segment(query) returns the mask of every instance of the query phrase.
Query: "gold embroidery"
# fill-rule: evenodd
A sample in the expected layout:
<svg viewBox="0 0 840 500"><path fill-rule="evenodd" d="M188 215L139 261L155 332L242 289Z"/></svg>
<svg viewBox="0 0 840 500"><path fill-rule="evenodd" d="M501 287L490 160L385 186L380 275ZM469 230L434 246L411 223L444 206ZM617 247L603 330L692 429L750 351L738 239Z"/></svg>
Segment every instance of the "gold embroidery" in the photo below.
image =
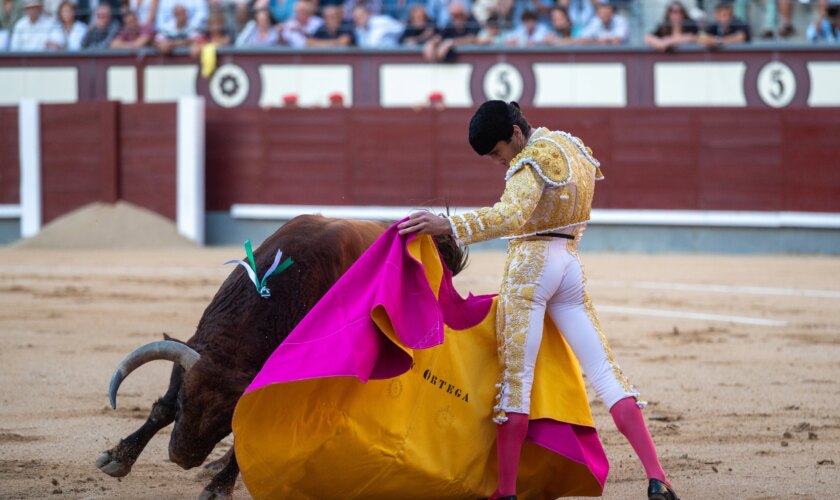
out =
<svg viewBox="0 0 840 500"><path fill-rule="evenodd" d="M458 238L464 245L516 234L519 230L532 215L540 199L542 192L542 182L530 166L526 166L516 173L507 181L504 193L501 200L493 206L466 213L462 215L449 217L455 224Z"/></svg>
<svg viewBox="0 0 840 500"><path fill-rule="evenodd" d="M457 238L464 244L468 244L500 237L519 238L575 226L589 221L596 180L603 177L589 149L579 139L561 132L552 132L542 128L537 130L527 145L512 161L507 176L507 184L501 201L492 207L477 210L452 219Z"/></svg>
<svg viewBox="0 0 840 500"><path fill-rule="evenodd" d="M521 374L524 368L526 342L529 326L532 303L537 284L542 276L547 252L550 241L546 240L514 240L510 242L504 276L499 295L496 327L500 366L499 386L501 403L496 408L496 419L503 419L504 415L500 413L502 404L509 409L521 409L523 399Z"/></svg>

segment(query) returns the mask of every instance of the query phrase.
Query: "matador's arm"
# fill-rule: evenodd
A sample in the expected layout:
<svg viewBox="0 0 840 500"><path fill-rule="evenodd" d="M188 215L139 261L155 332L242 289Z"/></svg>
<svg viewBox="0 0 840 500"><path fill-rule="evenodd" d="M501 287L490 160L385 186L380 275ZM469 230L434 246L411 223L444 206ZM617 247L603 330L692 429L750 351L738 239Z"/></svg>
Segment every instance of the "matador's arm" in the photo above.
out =
<svg viewBox="0 0 840 500"><path fill-rule="evenodd" d="M542 194L543 186L543 181L530 165L525 165L508 179L501 200L491 207L482 208L462 214L448 217L453 233L458 241L465 245L502 237L513 234L527 222L536 208Z"/></svg>

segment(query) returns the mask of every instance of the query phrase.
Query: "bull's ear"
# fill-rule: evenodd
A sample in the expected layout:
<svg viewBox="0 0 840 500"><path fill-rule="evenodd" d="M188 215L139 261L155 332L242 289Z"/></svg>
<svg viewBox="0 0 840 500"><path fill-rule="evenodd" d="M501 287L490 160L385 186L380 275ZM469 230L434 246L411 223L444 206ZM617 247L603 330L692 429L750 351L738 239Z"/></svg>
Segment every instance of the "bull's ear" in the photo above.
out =
<svg viewBox="0 0 840 500"><path fill-rule="evenodd" d="M174 338L170 336L166 333L163 333L163 336L165 340L173 341L179 343L184 344L186 343L178 339Z"/></svg>

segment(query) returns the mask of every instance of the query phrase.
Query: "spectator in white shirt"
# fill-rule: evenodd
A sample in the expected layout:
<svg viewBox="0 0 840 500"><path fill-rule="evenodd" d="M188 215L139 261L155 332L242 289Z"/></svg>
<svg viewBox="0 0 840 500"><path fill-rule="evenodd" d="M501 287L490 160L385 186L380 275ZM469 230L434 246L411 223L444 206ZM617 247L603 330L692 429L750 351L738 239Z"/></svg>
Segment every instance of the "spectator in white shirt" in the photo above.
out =
<svg viewBox="0 0 840 500"><path fill-rule="evenodd" d="M538 18L535 12L526 9L521 16L521 24L506 37L505 44L509 46L522 47L531 47L544 44L550 32L546 26L538 22Z"/></svg>
<svg viewBox="0 0 840 500"><path fill-rule="evenodd" d="M52 20L43 15L41 0L23 0L23 8L26 14L15 24L10 43L9 51L42 51L46 49L46 45L49 38L49 32L52 26Z"/></svg>
<svg viewBox="0 0 840 500"><path fill-rule="evenodd" d="M312 0L298 0L294 6L294 15L283 25L282 36L286 44L295 48L304 48L307 44L308 37L314 34L323 23L321 18L315 16L316 6Z"/></svg>
<svg viewBox="0 0 840 500"><path fill-rule="evenodd" d="M615 13L615 7L605 0L601 0L597 7L596 16L581 30L579 37L579 42L583 44L614 45L618 45L627 43L629 36L629 28L627 20L622 15Z"/></svg>
<svg viewBox="0 0 840 500"><path fill-rule="evenodd" d="M372 48L393 47L398 46L400 37L405 28L402 24L391 17L386 15L371 15L370 11L363 5L359 5L354 8L352 15L354 26L355 41L357 46L363 48Z"/></svg>
<svg viewBox="0 0 840 500"><path fill-rule="evenodd" d="M275 28L270 11L266 8L260 8L254 14L254 19L248 22L235 41L236 47L259 47L274 46L279 43L279 31Z"/></svg>
<svg viewBox="0 0 840 500"><path fill-rule="evenodd" d="M76 51L81 49L82 41L86 33L87 27L82 23L76 20L76 10L75 5L68 0L63 0L58 8L58 18L50 31L49 38L47 42L47 48L57 50L61 50Z"/></svg>
<svg viewBox="0 0 840 500"><path fill-rule="evenodd" d="M176 23L174 17L175 7L179 5L183 7L187 17L187 23L186 30L195 33L202 31L205 27L209 13L207 0L158 0L158 6L155 18L156 31L163 31L172 28Z"/></svg>
<svg viewBox="0 0 840 500"><path fill-rule="evenodd" d="M154 46L163 53L168 54L174 49L180 47L185 47L191 45L193 41L197 39L200 34L200 32L191 28L186 8L181 5L176 5L173 9L172 20L160 31L156 35L154 41Z"/></svg>

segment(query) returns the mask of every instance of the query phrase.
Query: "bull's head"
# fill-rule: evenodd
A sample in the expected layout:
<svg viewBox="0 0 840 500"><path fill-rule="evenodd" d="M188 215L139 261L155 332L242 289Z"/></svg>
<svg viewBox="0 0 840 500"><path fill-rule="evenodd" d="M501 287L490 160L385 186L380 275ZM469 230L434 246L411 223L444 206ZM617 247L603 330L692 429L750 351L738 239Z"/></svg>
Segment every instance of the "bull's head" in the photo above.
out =
<svg viewBox="0 0 840 500"><path fill-rule="evenodd" d="M202 358L200 354L187 345L173 340L163 340L141 346L126 357L116 369L111 381L109 395L112 407L116 408L116 397L119 386L130 373L144 364L154 360L162 359L174 362L183 370L177 395L177 406L174 428L171 434L169 446L170 460L186 469L200 465L212 451L216 444L231 432L231 417L236 403L244 388L230 380L231 370L224 370L209 359Z"/></svg>

